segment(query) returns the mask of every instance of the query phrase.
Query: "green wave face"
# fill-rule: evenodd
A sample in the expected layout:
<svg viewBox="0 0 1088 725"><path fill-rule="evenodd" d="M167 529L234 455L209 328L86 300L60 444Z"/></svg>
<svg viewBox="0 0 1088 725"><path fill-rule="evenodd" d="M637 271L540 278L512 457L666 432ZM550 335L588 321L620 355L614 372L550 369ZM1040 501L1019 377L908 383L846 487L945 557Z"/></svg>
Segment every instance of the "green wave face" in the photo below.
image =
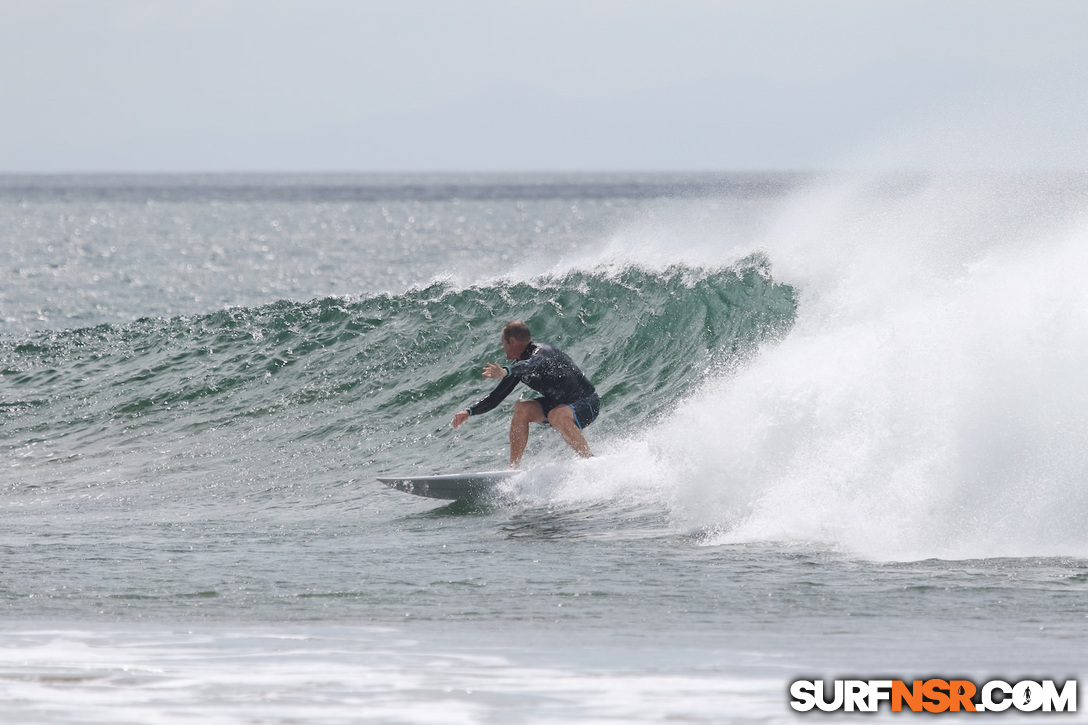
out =
<svg viewBox="0 0 1088 725"><path fill-rule="evenodd" d="M0 343L0 369L12 395L4 404L4 450L11 455L93 458L163 448L176 469L180 459L202 458L203 476L216 475L211 459L221 459L225 476L247 459L301 455L335 478L351 467L445 469L501 463L504 458L507 404L454 434L448 425L453 413L485 395L493 384L479 376L484 363L503 359L499 339L502 324L515 318L527 321L535 337L569 352L601 392L602 414L593 435L623 435L666 411L714 368L732 365L790 328L796 311L793 289L772 282L766 260L756 255L728 269L581 271L524 282L502 282L460 290L439 282L407 293L350 300L337 298L227 310L211 314L50 333Z"/></svg>

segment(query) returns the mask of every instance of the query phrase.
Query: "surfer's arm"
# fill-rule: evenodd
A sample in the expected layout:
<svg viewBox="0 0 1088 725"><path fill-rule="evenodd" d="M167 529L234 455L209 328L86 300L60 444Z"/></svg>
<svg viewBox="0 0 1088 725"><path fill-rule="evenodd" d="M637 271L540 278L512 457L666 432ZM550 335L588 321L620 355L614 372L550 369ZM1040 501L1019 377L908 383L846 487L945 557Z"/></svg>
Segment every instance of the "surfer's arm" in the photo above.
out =
<svg viewBox="0 0 1088 725"><path fill-rule="evenodd" d="M501 379L510 375L511 373L511 366L503 366L493 363L489 363L485 365L482 374L484 378Z"/></svg>
<svg viewBox="0 0 1088 725"><path fill-rule="evenodd" d="M466 410L471 415L479 415L487 412L493 409L503 400L507 397L517 384L518 380L510 376L505 376L490 394Z"/></svg>

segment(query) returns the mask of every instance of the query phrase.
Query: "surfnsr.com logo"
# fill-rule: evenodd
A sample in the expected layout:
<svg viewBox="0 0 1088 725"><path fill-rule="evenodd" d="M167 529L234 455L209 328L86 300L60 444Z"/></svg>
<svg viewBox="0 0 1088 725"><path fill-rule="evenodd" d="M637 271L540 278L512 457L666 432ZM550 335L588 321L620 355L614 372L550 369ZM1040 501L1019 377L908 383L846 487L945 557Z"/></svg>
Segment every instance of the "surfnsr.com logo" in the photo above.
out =
<svg viewBox="0 0 1088 725"><path fill-rule="evenodd" d="M832 684L821 680L797 680L790 685L791 706L795 711L806 712L816 709L823 711L876 712L882 703L887 703L893 712L909 711L934 713L955 712L1002 712L1012 708L1021 712L1077 712L1077 680L1069 679L1059 687L1053 680L1027 680L1011 683L1001 680L993 680L980 685L965 679L933 679L907 681L899 680L834 680Z"/></svg>

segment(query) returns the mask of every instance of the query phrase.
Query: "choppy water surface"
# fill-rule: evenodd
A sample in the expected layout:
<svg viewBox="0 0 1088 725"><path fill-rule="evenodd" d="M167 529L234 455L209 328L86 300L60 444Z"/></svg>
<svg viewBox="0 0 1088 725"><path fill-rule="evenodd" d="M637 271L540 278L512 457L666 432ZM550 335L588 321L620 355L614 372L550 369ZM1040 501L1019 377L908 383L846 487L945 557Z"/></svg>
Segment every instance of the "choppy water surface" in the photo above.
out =
<svg viewBox="0 0 1088 725"><path fill-rule="evenodd" d="M1079 676L1088 639L1087 330L1086 188L1065 178L528 177L5 177L0 184L0 386L0 553L0 688L14 722L610 722L792 720L787 683L803 677L965 675L1006 679ZM533 431L525 473L487 502L443 504L382 488L375 475L494 468L506 459L506 406L453 432L448 419L489 390L477 369L500 356L498 329L515 317L577 359L603 395L603 415L587 432L598 458L578 462L550 430Z"/></svg>

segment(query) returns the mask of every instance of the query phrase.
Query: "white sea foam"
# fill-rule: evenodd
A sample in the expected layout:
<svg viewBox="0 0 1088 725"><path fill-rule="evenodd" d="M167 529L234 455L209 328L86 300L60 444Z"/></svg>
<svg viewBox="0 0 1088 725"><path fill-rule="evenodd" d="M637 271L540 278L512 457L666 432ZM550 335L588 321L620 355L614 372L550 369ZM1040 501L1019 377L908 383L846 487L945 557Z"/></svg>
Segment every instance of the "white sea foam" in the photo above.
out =
<svg viewBox="0 0 1088 725"><path fill-rule="evenodd" d="M783 342L765 349L747 365L714 377L665 421L614 447L614 477L653 481L679 521L711 531L710 543L746 541L808 541L882 558L1088 554L1088 396L1088 223L1073 205L1021 179L960 180L858 183L810 191L785 211L763 241L777 280L793 285L800 295L797 324ZM669 232L662 234L662 246L677 247Z"/></svg>
<svg viewBox="0 0 1088 725"><path fill-rule="evenodd" d="M466 641L470 638L432 633L425 643L390 628L326 627L225 627L184 632L159 629L25 631L0 634L0 676L0 697L5 701L4 722L39 723L97 722L154 725L197 721L207 723L374 722L439 724L509 722L659 722L672 718L709 721L722 715L785 722L781 668L767 658L739 655L736 665L701 672L690 666L632 670L625 666L576 665L571 663L594 659L584 642L546 645L547 658L562 655L563 667L541 660L539 647ZM761 663L760 675L745 674L755 663ZM704 659L720 660L722 655L704 655Z"/></svg>

